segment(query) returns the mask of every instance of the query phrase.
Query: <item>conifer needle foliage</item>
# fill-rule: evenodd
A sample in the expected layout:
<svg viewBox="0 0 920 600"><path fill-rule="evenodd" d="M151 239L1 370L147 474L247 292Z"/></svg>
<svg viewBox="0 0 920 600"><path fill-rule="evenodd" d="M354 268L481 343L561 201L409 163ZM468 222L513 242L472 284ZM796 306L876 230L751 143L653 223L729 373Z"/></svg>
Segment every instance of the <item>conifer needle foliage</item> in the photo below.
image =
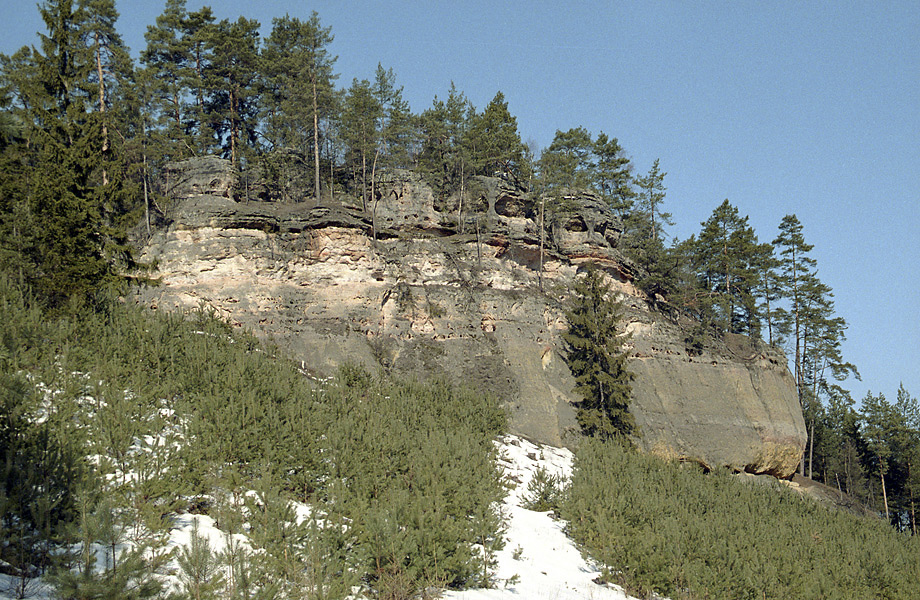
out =
<svg viewBox="0 0 920 600"><path fill-rule="evenodd" d="M495 552L501 547L503 526L498 507L505 491L493 441L506 430L505 415L493 398L455 388L442 381L423 383L391 380L348 366L330 381L310 380L289 361L205 311L184 315L153 315L114 299L53 320L17 291L7 278L0 276L0 306L8 318L0 319L0 521L0 557L27 581L49 565L49 557L61 556L54 581L69 598L94 589L156 589L138 578L125 579L124 556L113 549L124 539L150 552L131 554L135 558L161 555L175 515L190 511L208 513L227 534L239 533L245 521L256 553L226 555L239 573L221 582L208 570L193 569L204 557L202 549L189 548L180 567L196 576L183 584L190 588L216 590L212 597L232 597L230 586L287 592L312 588L307 598L343 598L357 585L373 597L408 598L429 587L488 586L493 578ZM105 539L115 568L96 572L60 548L81 547ZM289 501L307 502L313 516L298 523ZM105 534L84 532L96 516L114 521ZM138 564L138 572L152 572L154 566ZM40 389L54 390L42 404Z"/></svg>
<svg viewBox="0 0 920 600"><path fill-rule="evenodd" d="M589 439L580 444L562 513L569 524L569 534L596 559L610 567L605 578L623 585L635 595L648 598L653 591L675 600L691 598L801 600L828 600L866 598L916 599L920 577L920 545L917 537L896 532L882 520L859 517L821 505L790 490L740 480L723 470L707 474L617 445Z"/></svg>
<svg viewBox="0 0 920 600"><path fill-rule="evenodd" d="M587 435L608 438L630 434L634 428L634 421L628 410L633 375L626 368L627 354L623 349L624 338L616 331L621 317L621 307L612 297L601 272L594 268L589 268L583 277L579 278L574 285L571 306L565 313L570 328L563 336L565 344L565 359L576 380L575 392L581 399L576 410L579 424Z"/></svg>

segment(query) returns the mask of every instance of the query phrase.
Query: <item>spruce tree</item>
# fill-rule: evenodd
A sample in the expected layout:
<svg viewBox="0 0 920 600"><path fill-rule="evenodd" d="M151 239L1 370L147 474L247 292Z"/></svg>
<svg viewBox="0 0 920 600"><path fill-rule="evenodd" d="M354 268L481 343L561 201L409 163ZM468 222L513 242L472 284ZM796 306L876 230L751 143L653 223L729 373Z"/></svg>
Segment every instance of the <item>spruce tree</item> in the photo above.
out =
<svg viewBox="0 0 920 600"><path fill-rule="evenodd" d="M585 434L606 439L631 434L634 429L634 421L629 409L632 375L627 369L627 353L623 350L624 338L616 329L622 318L622 307L614 300L601 272L592 267L574 283L571 304L566 313L569 329L563 336L566 362L576 381L575 393L581 398L577 405L577 419Z"/></svg>
<svg viewBox="0 0 920 600"><path fill-rule="evenodd" d="M107 30L114 16L109 14L102 25L93 25L94 13L82 5L76 7L68 0L44 3L39 9L49 31L41 36L41 49L18 53L14 71L5 75L15 99L13 110L23 128L25 171L11 211L22 222L42 223L23 238L22 228L15 228L12 242L20 247L17 270L48 306L62 307L69 298L88 299L103 284L120 280L117 267L132 265L125 239L125 217L131 207L130 188L124 174L124 159L115 137L108 129L111 122L99 107L99 90L103 90L103 108L107 101L103 83L92 79L98 76L102 50L87 46L88 40L101 40L102 33L87 36L87 32ZM102 67L102 79L106 79L109 67ZM118 39L107 33L112 44ZM15 65L10 61L4 61L9 68Z"/></svg>

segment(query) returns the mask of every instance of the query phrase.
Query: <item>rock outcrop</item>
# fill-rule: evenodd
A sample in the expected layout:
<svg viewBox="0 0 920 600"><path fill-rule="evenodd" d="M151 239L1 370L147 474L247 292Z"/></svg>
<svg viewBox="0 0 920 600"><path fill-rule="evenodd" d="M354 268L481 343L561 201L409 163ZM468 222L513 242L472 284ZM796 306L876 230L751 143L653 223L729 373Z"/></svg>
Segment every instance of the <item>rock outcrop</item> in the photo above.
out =
<svg viewBox="0 0 920 600"><path fill-rule="evenodd" d="M327 375L346 360L407 375L439 374L498 396L508 406L513 432L558 446L574 428L573 379L561 357L562 306L573 277L586 261L601 266L625 302L635 378L632 410L640 430L639 443L652 452L702 463L785 477L793 473L805 444L805 426L783 354L740 337L713 342L699 355L687 353L679 325L651 308L631 282L635 270L615 247L622 227L593 195L575 194L576 215L546 236L542 265L536 207L508 183L489 177L471 181L467 198L438 199L414 173L398 171L383 178L377 199L364 206L346 195L327 204L236 203L224 194L197 194L193 185L172 215L173 222L150 239L143 258L157 263L162 285L141 292L141 301L162 311L205 305L280 345L309 368Z"/></svg>

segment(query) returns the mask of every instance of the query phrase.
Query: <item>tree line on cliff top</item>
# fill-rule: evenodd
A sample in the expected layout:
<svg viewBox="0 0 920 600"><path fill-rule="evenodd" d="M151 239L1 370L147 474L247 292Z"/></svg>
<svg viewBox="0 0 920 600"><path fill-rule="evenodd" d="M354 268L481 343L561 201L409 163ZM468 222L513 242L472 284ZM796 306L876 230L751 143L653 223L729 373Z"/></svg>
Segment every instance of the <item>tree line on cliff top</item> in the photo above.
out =
<svg viewBox="0 0 920 600"><path fill-rule="evenodd" d="M170 191L165 164L190 157L219 153L231 161L245 187L235 192L244 198L251 180L265 186L264 197L277 201L332 201L343 191L360 198L367 210L382 172L396 168L411 168L426 177L439 196L459 195L458 228L462 228L465 190L472 175L501 175L526 189L534 217L545 226L571 217L570 191L592 190L622 219L624 230L619 247L637 266L636 283L662 311L691 319L685 329L687 350L701 353L711 335L741 333L787 349L810 436L801 470L865 499L878 499L892 520L915 529L914 499L918 492L916 401L903 389L894 404L869 393L859 412L842 382L858 372L841 354L847 322L835 312L833 290L819 279L817 266L796 215L785 215L772 242L762 242L737 208L726 199L688 240L668 237L665 172L657 160L646 174L638 174L615 137L579 127L559 132L542 152L523 144L513 115L501 91L480 111L454 86L419 114L411 112L393 71L378 64L373 77L337 87L331 31L314 11L306 20L288 16L274 19L268 37L261 37L258 22L246 18L217 20L208 6L189 12L184 0L167 0L163 13L148 27L139 62L132 59L117 30L114 0L49 0L38 6L46 26L37 43L0 60L0 268L54 311L91 303L100 288L143 276L127 244L129 227L169 211Z"/></svg>

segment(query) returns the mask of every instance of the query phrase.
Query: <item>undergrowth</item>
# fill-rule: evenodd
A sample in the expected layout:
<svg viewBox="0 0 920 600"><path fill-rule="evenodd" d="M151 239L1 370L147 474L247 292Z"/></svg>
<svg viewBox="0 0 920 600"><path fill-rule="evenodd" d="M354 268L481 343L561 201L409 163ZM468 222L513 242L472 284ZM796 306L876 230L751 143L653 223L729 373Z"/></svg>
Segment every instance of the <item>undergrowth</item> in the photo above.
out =
<svg viewBox="0 0 920 600"><path fill-rule="evenodd" d="M920 589L920 540L892 529L884 521L863 518L830 509L780 486L751 485L719 470L706 475L676 463L667 462L612 443L588 439L582 443L576 455L573 475L562 510L573 539L599 562L610 566L604 577L643 597L653 592L677 599L897 599L916 598Z"/></svg>
<svg viewBox="0 0 920 600"><path fill-rule="evenodd" d="M0 443L8 466L32 460L32 472L62 473L45 482L11 468L0 469L5 524L0 555L23 580L45 570L69 569L77 563L49 565L57 545L98 542L98 535L79 540L80 516L105 512L121 521L121 531L145 531L145 543L163 546L173 516L181 511L206 512L227 532L247 530L259 551L249 558L265 562L245 577L277 597L286 597L286 590L301 589L301 597L344 597L356 586L379 598L409 598L432 586L459 587L489 585L503 526L497 507L504 490L492 440L506 430L505 416L494 399L455 388L442 381L401 381L347 367L328 381L311 380L280 355L207 312L154 315L115 297L51 319L6 281L0 279L0 367L3 417L0 421ZM312 517L297 526L288 499L310 504ZM50 516L36 513L43 495L55 497Z"/></svg>

